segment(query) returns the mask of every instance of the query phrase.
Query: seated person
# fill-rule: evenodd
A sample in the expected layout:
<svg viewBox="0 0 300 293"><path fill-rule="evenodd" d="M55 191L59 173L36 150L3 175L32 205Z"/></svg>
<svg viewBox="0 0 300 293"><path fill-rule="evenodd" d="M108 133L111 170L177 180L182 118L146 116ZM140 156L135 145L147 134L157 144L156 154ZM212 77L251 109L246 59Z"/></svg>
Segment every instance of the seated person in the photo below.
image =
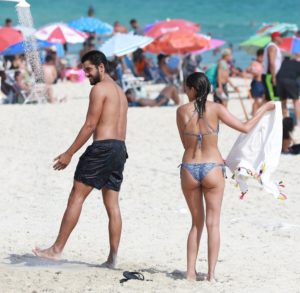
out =
<svg viewBox="0 0 300 293"><path fill-rule="evenodd" d="M152 76L150 70L150 62L146 57L143 50L139 48L134 53L133 51L133 56L134 70L136 75L140 77L144 77L145 80L152 80Z"/></svg>
<svg viewBox="0 0 300 293"><path fill-rule="evenodd" d="M6 74L5 71L1 70L0 72L1 90L1 91L6 97L4 100L4 104L14 104L18 102L18 96L19 92L15 86L14 86L13 82L9 82Z"/></svg>
<svg viewBox="0 0 300 293"><path fill-rule="evenodd" d="M158 77L156 80L157 83L173 83L174 79L174 77L178 75L179 73L179 72L178 68L173 69L169 67L167 63L167 59L169 58L169 55L160 54L157 56L158 70Z"/></svg>
<svg viewBox="0 0 300 293"><path fill-rule="evenodd" d="M292 118L290 117L285 117L283 120L283 134L282 149L282 153L285 154L300 154L300 144L295 144L293 139L292 137L292 133L294 129L294 122Z"/></svg>
<svg viewBox="0 0 300 293"><path fill-rule="evenodd" d="M47 55L45 59L45 64L43 64L44 80L47 85L55 84L58 77L58 75L57 70L55 64L55 60L53 55Z"/></svg>
<svg viewBox="0 0 300 293"><path fill-rule="evenodd" d="M138 98L137 95L136 91L134 89L130 89L126 90L125 94L127 98L129 107L130 106L138 106L142 107L146 106L153 107L166 106L168 105L170 100L171 100L176 104L174 105L179 105L180 103L180 98L178 94L177 90L175 86L167 86L161 91L156 99L144 98Z"/></svg>
<svg viewBox="0 0 300 293"><path fill-rule="evenodd" d="M29 85L25 82L24 75L20 72L22 71L16 71L14 75L15 81L15 87L21 92L22 90L25 94L29 94L31 89Z"/></svg>

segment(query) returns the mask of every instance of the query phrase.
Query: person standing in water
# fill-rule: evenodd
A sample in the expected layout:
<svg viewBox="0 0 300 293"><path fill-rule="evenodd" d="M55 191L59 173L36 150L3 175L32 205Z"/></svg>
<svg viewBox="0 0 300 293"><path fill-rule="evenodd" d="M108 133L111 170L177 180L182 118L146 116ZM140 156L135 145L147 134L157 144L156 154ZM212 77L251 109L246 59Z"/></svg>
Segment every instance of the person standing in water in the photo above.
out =
<svg viewBox="0 0 300 293"><path fill-rule="evenodd" d="M208 234L208 274L207 279L212 282L215 277L215 269L218 257L220 244L220 217L224 188L224 179L225 165L217 145L220 120L228 126L241 132L246 133L250 131L267 111L275 109L275 105L272 101L263 105L250 120L244 123L239 120L228 111L225 106L218 103L207 101L207 97L211 90L211 86L207 76L203 73L193 73L187 77L185 89L190 102L181 106L177 110L177 124L180 136L184 149L184 153L181 166L181 184L183 192L192 216L192 226L188 236L187 245L187 280L196 280L197 275L196 270L196 263L202 231L205 220ZM205 201L206 216L204 210L203 196Z"/></svg>
<svg viewBox="0 0 300 293"><path fill-rule="evenodd" d="M108 65L106 57L102 52L96 51L90 51L82 57L81 61L86 75L93 86L90 93L89 100L89 106L85 122L75 140L66 151L55 158L54 169L59 170L65 169L71 161L72 157L88 140L93 134L93 143L86 150L80 158L75 173L73 186L69 197L68 204L63 217L58 235L52 246L46 249L35 248L33 251L36 256L51 259L58 259L60 256L71 233L78 221L84 201L93 189L102 189L103 200L109 219L109 234L110 250L108 258L104 264L111 268L115 267L117 254L121 235L122 224L118 198L121 185L123 178L122 174L127 157L127 153L125 144L128 106L127 100L122 90L112 79L108 74Z"/></svg>

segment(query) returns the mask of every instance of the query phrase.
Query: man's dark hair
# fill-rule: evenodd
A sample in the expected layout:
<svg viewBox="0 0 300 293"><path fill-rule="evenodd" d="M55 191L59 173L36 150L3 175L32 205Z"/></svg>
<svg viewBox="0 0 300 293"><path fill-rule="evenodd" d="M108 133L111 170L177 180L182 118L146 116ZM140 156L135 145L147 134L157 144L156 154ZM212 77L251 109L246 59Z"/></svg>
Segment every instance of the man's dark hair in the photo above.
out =
<svg viewBox="0 0 300 293"><path fill-rule="evenodd" d="M47 56L46 54L45 61L47 63L51 61L54 61L54 58L52 54L48 54Z"/></svg>
<svg viewBox="0 0 300 293"><path fill-rule="evenodd" d="M137 21L136 19L135 19L131 19L130 22L131 25L138 22Z"/></svg>
<svg viewBox="0 0 300 293"><path fill-rule="evenodd" d="M256 55L256 56L260 56L264 54L264 48L261 48L257 50Z"/></svg>
<svg viewBox="0 0 300 293"><path fill-rule="evenodd" d="M5 24L12 23L12 19L8 18L5 20Z"/></svg>
<svg viewBox="0 0 300 293"><path fill-rule="evenodd" d="M81 61L81 63L84 63L86 61L90 61L93 65L98 66L101 64L103 64L106 72L108 73L109 69L108 62L106 56L101 52L97 50L93 50L86 53L86 54L82 56Z"/></svg>
<svg viewBox="0 0 300 293"><path fill-rule="evenodd" d="M157 57L157 62L160 63L165 59L170 56L163 54L159 54Z"/></svg>

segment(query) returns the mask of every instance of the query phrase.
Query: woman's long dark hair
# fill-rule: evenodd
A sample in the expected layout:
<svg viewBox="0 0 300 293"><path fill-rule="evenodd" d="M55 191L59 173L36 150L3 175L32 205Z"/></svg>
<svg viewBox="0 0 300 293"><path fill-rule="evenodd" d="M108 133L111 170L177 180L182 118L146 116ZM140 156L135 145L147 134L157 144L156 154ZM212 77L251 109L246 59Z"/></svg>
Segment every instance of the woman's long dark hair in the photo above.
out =
<svg viewBox="0 0 300 293"><path fill-rule="evenodd" d="M205 112L205 106L208 94L210 93L211 89L211 85L207 77L204 73L200 72L196 72L189 75L186 80L186 86L190 88L194 88L196 92L195 109L198 113L199 114L199 118L203 117L203 113Z"/></svg>

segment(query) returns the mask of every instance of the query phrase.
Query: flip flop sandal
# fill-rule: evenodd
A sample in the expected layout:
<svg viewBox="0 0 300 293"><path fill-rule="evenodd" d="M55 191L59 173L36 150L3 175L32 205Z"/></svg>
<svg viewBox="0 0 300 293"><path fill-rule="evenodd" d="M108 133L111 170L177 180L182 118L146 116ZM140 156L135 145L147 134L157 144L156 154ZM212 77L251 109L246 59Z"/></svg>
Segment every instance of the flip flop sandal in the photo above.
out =
<svg viewBox="0 0 300 293"><path fill-rule="evenodd" d="M138 272L136 272L124 271L123 274L124 278L120 280L120 283L123 283L128 281L129 280L137 280L144 281L145 279L143 274Z"/></svg>

